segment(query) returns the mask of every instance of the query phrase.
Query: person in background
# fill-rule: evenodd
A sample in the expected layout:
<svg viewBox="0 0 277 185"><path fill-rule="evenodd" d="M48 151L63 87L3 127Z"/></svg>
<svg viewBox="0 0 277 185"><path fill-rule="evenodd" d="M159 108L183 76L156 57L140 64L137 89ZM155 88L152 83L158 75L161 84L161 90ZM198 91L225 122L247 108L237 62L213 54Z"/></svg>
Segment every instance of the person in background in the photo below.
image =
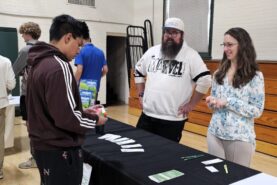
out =
<svg viewBox="0 0 277 185"><path fill-rule="evenodd" d="M205 64L197 52L188 46L184 39L184 24L182 20L178 18L168 18L166 21L163 29L162 44L153 47L148 50L137 63L135 67L135 81L140 102L142 109L142 113L137 123L137 127L177 142L179 142L182 136L182 132L189 113L209 90L211 82L211 75ZM147 78L146 83L144 80L145 76Z"/></svg>
<svg viewBox="0 0 277 185"><path fill-rule="evenodd" d="M100 88L100 84L101 78L107 74L108 70L108 68L103 51L91 43L91 37L90 39L89 29L86 23L84 22L82 23L83 31L83 46L80 52L76 57L75 60L75 64L77 67L77 69L75 73L75 78L77 82L78 83L79 83L81 79L86 79L98 81L97 82L95 102L96 104L97 100L98 94Z"/></svg>
<svg viewBox="0 0 277 185"><path fill-rule="evenodd" d="M7 58L0 55L0 72L1 76L0 81L0 179L4 179L3 168L4 156L5 144L4 140L5 128L5 116L6 108L9 104L8 96L8 92L12 90L15 87L16 83L15 76L14 72L12 68L11 61Z"/></svg>
<svg viewBox="0 0 277 185"><path fill-rule="evenodd" d="M25 123L28 124L27 115L26 103L25 99L26 95L27 81L29 67L27 64L28 53L30 48L36 43L37 43L39 38L41 34L41 30L38 24L33 22L29 22L22 24L19 29L19 33L23 35L22 36L25 42L26 42L26 46L21 49L16 60L13 65L13 69L15 73L16 76L22 76L21 81L21 90L20 103L20 107L22 118L22 119L27 122ZM27 161L20 163L18 167L22 169L36 168L37 166L33 156L32 148L30 145L30 149L32 157L30 157Z"/></svg>
<svg viewBox="0 0 277 185"><path fill-rule="evenodd" d="M40 174L42 185L80 185L82 180L83 164L83 156L81 146L83 143L86 132L91 129L94 129L96 125L103 125L108 119L94 113L96 110L92 107L83 111L77 83L74 77L72 69L69 63L79 52L79 48L82 44L82 29L81 22L68 15L60 15L53 19L50 29L50 44L39 42L34 45L29 51L29 56L28 61L31 68L28 77L27 95L28 125L29 135L34 150L34 154Z"/></svg>
<svg viewBox="0 0 277 185"><path fill-rule="evenodd" d="M230 28L224 35L224 40L223 44L224 48L223 58L218 69L213 76L211 95L206 98L206 101L209 107L214 111L208 128L207 139L209 153L236 163L249 167L252 156L255 150L255 143L254 118L258 118L263 112L265 96L264 87L264 80L262 72L259 69L256 60L256 54L250 35L243 28Z"/></svg>

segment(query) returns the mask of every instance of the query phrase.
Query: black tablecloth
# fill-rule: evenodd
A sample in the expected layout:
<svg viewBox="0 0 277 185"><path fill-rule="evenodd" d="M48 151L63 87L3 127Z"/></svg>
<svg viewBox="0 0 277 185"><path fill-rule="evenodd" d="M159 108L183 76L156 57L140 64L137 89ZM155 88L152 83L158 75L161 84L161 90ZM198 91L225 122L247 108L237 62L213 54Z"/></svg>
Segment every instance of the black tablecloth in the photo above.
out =
<svg viewBox="0 0 277 185"><path fill-rule="evenodd" d="M110 119L105 126L105 132L136 140L136 144L141 144L145 152L127 153L121 152L121 146L118 145L109 141L98 139L99 135L92 131L87 134L83 147L84 153L84 160L92 166L92 174L90 184L97 185L156 185L159 184L149 179L147 176L174 169L183 172L183 176L167 181L160 183L163 185L182 185L186 184L191 185L208 185L206 184L216 185L229 184L256 174L260 172L226 161L216 164L211 165L220 171L214 174L207 170L201 162L206 160L215 159L216 157L177 143L171 141L140 129L135 128L129 125ZM182 160L181 157L188 156L197 154L204 154L204 156L199 158L186 161ZM227 164L229 173L226 175L223 165Z"/></svg>

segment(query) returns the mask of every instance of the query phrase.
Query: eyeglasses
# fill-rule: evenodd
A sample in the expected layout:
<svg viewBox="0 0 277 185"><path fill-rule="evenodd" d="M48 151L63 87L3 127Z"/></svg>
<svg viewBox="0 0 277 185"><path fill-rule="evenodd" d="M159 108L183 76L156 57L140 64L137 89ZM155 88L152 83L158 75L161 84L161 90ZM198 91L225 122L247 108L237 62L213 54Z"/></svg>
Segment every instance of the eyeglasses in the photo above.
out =
<svg viewBox="0 0 277 185"><path fill-rule="evenodd" d="M219 45L225 47L229 48L233 47L233 46L238 44L239 43L234 43L226 42L228 43L223 43Z"/></svg>
<svg viewBox="0 0 277 185"><path fill-rule="evenodd" d="M180 31L174 30L165 30L164 33L164 35L168 37L170 34L171 37L176 38L179 33L182 33Z"/></svg>

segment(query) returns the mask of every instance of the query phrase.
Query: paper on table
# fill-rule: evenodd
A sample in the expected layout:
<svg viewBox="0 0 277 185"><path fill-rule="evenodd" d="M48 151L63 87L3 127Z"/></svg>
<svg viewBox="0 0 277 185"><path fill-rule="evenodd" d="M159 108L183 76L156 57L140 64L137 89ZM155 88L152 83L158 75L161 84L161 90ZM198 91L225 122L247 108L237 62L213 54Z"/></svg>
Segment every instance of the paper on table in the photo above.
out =
<svg viewBox="0 0 277 185"><path fill-rule="evenodd" d="M142 147L142 145L140 144L133 144L131 145L122 145L121 148L135 148Z"/></svg>
<svg viewBox="0 0 277 185"><path fill-rule="evenodd" d="M116 144L121 145L133 143L135 143L135 140L131 139L128 140L119 142L115 142Z"/></svg>
<svg viewBox="0 0 277 185"><path fill-rule="evenodd" d="M209 171L213 173L216 172L220 172L213 166L206 166L205 168L209 170Z"/></svg>
<svg viewBox="0 0 277 185"><path fill-rule="evenodd" d="M208 165L218 163L224 161L218 158L214 159L200 162L206 165Z"/></svg>
<svg viewBox="0 0 277 185"><path fill-rule="evenodd" d="M149 178L155 182L160 183L164 181L170 180L181 176L185 174L181 172L176 170L170 170L165 172L164 172L148 176Z"/></svg>
<svg viewBox="0 0 277 185"><path fill-rule="evenodd" d="M119 138L112 141L114 142L119 142L129 140L131 138L122 137L124 138Z"/></svg>
<svg viewBox="0 0 277 185"><path fill-rule="evenodd" d="M121 149L122 152L144 152L144 149L140 148L134 148L130 149Z"/></svg>
<svg viewBox="0 0 277 185"><path fill-rule="evenodd" d="M244 179L231 184L229 185L262 185L260 184L269 185L277 185L277 177L272 176L264 173L260 173L255 175Z"/></svg>
<svg viewBox="0 0 277 185"><path fill-rule="evenodd" d="M110 141L112 141L116 139L122 137L119 135L110 134L106 134L100 137L97 138L100 139L104 139Z"/></svg>

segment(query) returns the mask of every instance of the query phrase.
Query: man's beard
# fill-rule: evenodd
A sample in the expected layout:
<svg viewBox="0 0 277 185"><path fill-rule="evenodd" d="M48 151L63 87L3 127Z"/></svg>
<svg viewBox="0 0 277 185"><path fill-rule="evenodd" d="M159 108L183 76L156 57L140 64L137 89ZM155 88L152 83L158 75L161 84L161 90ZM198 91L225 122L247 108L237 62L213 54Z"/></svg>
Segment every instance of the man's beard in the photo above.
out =
<svg viewBox="0 0 277 185"><path fill-rule="evenodd" d="M173 39L167 39L167 40L162 42L161 50L163 57L170 59L174 59L179 52L182 47L183 43L183 39L178 45Z"/></svg>

